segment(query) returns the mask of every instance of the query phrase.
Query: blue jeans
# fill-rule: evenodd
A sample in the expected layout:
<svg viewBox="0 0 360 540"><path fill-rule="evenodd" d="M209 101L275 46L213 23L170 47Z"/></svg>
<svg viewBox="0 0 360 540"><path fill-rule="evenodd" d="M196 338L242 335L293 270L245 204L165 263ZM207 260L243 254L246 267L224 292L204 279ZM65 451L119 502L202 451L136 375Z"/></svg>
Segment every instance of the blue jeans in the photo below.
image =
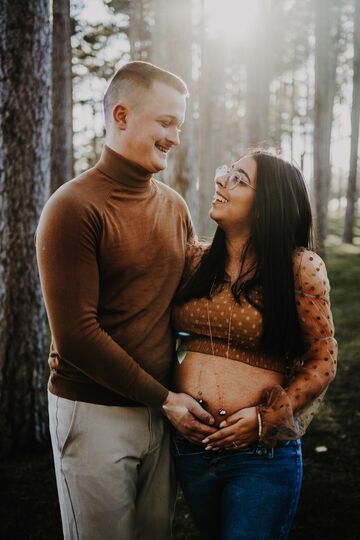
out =
<svg viewBox="0 0 360 540"><path fill-rule="evenodd" d="M300 493L302 477L302 457L300 440L280 442L274 449L269 449L260 444L256 444L244 449L229 451L223 450L215 452L205 450L201 447L189 442L178 434L174 434L172 449L177 476L202 539L211 540L286 540L295 515Z"/></svg>

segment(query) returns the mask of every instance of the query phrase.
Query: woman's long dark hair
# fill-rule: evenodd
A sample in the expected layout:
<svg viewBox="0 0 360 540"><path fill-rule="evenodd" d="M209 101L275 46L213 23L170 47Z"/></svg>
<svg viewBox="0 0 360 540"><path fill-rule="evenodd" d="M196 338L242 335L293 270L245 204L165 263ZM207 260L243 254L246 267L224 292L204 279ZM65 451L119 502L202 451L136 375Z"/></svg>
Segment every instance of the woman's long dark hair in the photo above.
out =
<svg viewBox="0 0 360 540"><path fill-rule="evenodd" d="M310 202L302 173L296 166L277 156L261 150L256 150L247 155L253 158L257 165L257 182L251 221L251 233L241 257L240 276L232 286L232 290L235 300L240 303L242 293L251 304L263 313L263 331L261 341L263 350L271 354L284 355L291 360L305 352L305 345L297 313L294 289L293 258L294 250L299 247L312 248L312 220ZM225 281L225 267L227 255L224 231L218 226L210 247L203 256L199 266L184 289L179 293L176 303L180 304L192 298L210 297L211 292ZM255 266L248 272L242 272L246 257L250 250L255 256ZM261 305L257 304L251 293L256 286L261 286L262 296Z"/></svg>

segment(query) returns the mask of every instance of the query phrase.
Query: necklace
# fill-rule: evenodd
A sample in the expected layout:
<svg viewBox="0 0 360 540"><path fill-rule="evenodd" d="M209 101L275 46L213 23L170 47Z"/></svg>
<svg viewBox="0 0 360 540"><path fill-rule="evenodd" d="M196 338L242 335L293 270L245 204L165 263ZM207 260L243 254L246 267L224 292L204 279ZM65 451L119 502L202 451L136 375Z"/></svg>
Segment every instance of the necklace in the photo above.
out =
<svg viewBox="0 0 360 540"><path fill-rule="evenodd" d="M224 396L223 387L222 389L218 383L217 385L218 393L220 408L217 413L221 416L224 416L228 413L224 407ZM215 356L215 352L213 340L213 335L210 318L209 305L209 301L206 302L207 315L207 319L210 337L211 347L213 359ZM227 343L227 347L226 358L229 359L229 353L231 338L231 326L233 311L234 304L232 304L230 311L228 328ZM215 279L210 291L210 298L211 296L212 292L215 281ZM199 401L200 404L204 403L201 397ZM218 381L219 374L215 374ZM201 396L203 394L200 392Z"/></svg>

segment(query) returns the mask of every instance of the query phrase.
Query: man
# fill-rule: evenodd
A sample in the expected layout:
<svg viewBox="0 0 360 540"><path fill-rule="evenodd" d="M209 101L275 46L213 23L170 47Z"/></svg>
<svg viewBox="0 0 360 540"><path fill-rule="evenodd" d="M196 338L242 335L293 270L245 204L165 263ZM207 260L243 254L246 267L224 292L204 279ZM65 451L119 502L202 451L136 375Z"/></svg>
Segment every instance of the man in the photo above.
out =
<svg viewBox="0 0 360 540"><path fill-rule="evenodd" d="M43 211L37 231L37 254L41 281L52 334L50 357L49 402L50 427L64 535L66 539L102 540L141 539L168 540L171 536L171 518L174 500L174 488L171 478L168 428L161 407L179 432L200 441L214 430L212 417L190 396L169 392L167 388L174 349L170 326L170 303L178 286L184 266L185 244L194 235L187 206L176 192L152 178L152 174L166 168L168 151L179 144L179 131L184 120L187 92L186 84L173 74L145 62L131 62L120 68L113 78L105 94L106 143L99 161L94 167L61 187L48 201Z"/></svg>

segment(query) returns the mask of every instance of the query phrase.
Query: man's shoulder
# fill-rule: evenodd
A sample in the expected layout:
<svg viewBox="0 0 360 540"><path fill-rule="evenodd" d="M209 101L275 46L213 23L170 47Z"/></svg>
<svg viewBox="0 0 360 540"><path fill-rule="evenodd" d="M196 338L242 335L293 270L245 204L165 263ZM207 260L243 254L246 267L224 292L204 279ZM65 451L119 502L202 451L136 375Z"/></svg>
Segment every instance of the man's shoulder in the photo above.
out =
<svg viewBox="0 0 360 540"><path fill-rule="evenodd" d="M68 204L72 206L82 207L86 207L90 204L95 203L98 208L101 208L101 202L107 198L110 188L109 184L105 183L99 181L99 173L95 167L93 167L66 182L55 191L51 196L49 200L53 200L60 204Z"/></svg>
<svg viewBox="0 0 360 540"><path fill-rule="evenodd" d="M188 210L187 204L183 197L174 189L169 186L156 178L152 178L155 184L160 195L167 199L169 201L176 205L179 209L187 212Z"/></svg>

